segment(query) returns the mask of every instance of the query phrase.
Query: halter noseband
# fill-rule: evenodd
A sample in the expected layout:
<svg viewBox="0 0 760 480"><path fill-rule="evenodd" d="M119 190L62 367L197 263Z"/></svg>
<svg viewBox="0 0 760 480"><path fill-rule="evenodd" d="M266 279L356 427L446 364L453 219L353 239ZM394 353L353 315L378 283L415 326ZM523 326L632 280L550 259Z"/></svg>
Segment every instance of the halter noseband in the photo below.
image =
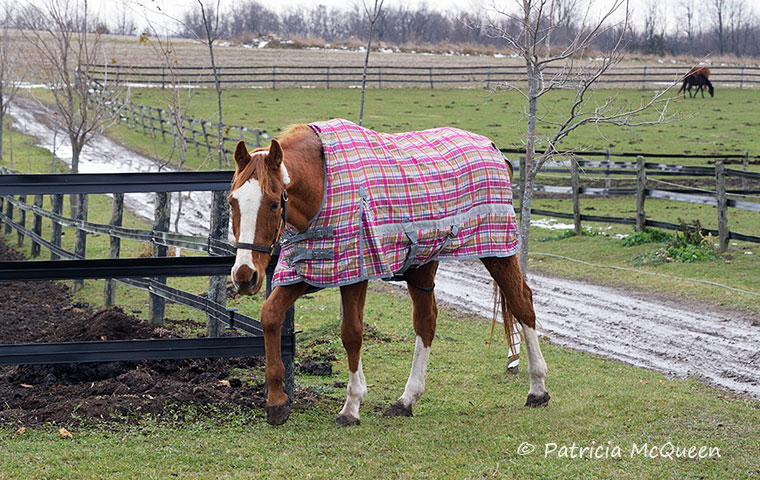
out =
<svg viewBox="0 0 760 480"><path fill-rule="evenodd" d="M281 204L282 210L280 223L275 236L270 246L253 243L246 243L236 242L232 245L237 249L246 249L266 253L271 256L273 254L282 233L287 223L287 208L288 196L287 191L283 189L281 197Z"/></svg>

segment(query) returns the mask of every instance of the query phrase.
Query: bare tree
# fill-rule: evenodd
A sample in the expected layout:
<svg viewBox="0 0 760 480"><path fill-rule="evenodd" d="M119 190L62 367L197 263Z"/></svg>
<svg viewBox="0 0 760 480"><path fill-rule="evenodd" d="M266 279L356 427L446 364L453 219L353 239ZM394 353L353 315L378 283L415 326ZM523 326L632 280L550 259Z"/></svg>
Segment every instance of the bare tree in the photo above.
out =
<svg viewBox="0 0 760 480"><path fill-rule="evenodd" d="M9 112L10 106L18 91L21 81L23 77L22 66L23 61L20 54L20 47L11 30L11 26L13 15L12 7L8 4L4 4L0 19L0 161L3 157L3 132L5 115ZM11 146L11 160L12 158L12 144Z"/></svg>
<svg viewBox="0 0 760 480"><path fill-rule="evenodd" d="M376 23L381 13L384 1L385 0L374 0L374 4L371 12L367 5L366 0L362 0L366 16L369 23L369 32L365 58L364 62L362 78L361 97L360 110L358 124L361 126L363 122L363 114L365 101L366 83L368 64L374 33Z"/></svg>
<svg viewBox="0 0 760 480"><path fill-rule="evenodd" d="M214 43L218 37L220 12L220 0L216 0L216 6L214 9L208 8L204 5L203 0L198 0L205 37L202 41L208 47L217 96L218 116L218 168L222 169L222 162L225 157L224 152L223 118L222 103L222 92L219 74L215 61L214 50Z"/></svg>
<svg viewBox="0 0 760 480"><path fill-rule="evenodd" d="M78 174L81 150L88 141L101 132L114 118L104 101L95 101L95 96L102 100L101 95L92 89L89 81L90 73L98 61L102 59L101 42L101 35L97 33L88 33L90 24L87 0L46 0L40 8L31 4L24 17L44 15L51 20L45 30L27 30L22 34L37 50L44 61L41 73L50 89L55 102L62 129L66 131L72 147L71 171ZM116 90L109 90L109 95L116 95Z"/></svg>
<svg viewBox="0 0 760 480"><path fill-rule="evenodd" d="M551 14L553 0L518 0L516 13L493 7L499 18L508 20L507 24L516 26L516 29L506 29L495 21L491 23L490 34L505 39L512 50L524 59L527 71L526 82L521 84L507 83L505 87L520 94L526 101L527 131L525 135L526 156L520 167L520 265L526 273L529 242L532 200L536 177L544 164L555 156L562 155L560 143L569 135L582 126L608 124L629 127L672 121L674 117L667 112L669 88L656 92L647 100L632 106L607 90L603 99L594 99L594 88L600 77L623 58L623 51L630 14L627 0L615 0L604 8L590 2L582 15L575 34L569 41L560 45L552 45L549 40L558 26ZM545 95L557 89L571 90L574 96L569 104L557 102L551 107L555 111L565 111L559 121L550 121L539 116L539 101L551 101ZM583 61L582 56L589 47L604 35L613 38L607 49L594 60ZM654 108L658 113L654 119L641 119L639 114ZM551 128L547 135L539 135L537 129L538 121ZM621 19L615 21L616 15L622 15Z"/></svg>
<svg viewBox="0 0 760 480"><path fill-rule="evenodd" d="M725 35L724 31L725 27L726 3L727 0L713 0L710 2L711 14L714 28L718 43L719 51L721 55L725 53Z"/></svg>

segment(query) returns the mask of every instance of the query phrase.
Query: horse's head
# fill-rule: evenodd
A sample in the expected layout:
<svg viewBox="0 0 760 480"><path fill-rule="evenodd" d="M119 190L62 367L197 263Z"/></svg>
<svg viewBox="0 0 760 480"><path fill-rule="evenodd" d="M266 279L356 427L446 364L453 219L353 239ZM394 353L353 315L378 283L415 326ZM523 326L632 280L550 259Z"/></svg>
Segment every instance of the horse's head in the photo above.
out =
<svg viewBox="0 0 760 480"><path fill-rule="evenodd" d="M277 140L272 140L269 149L259 149L249 153L243 141L239 142L235 151L236 171L234 175L228 201L230 205L233 231L237 250L235 263L231 271L231 278L238 292L244 295L254 295L260 289L275 246L285 225L287 194L284 187L288 180L282 166L283 154L282 148Z"/></svg>

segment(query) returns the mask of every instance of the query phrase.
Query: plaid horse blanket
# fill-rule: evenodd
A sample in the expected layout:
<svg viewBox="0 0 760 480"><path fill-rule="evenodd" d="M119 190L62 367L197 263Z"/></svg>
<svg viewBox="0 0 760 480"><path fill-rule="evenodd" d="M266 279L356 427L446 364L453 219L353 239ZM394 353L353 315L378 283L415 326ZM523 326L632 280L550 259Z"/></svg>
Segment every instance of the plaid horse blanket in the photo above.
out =
<svg viewBox="0 0 760 480"><path fill-rule="evenodd" d="M325 194L321 208L306 230L298 232L288 226L281 241L281 253L274 277L274 285L285 285L303 281L317 287L339 286L376 278L387 279L400 278L407 269L437 260L512 256L518 249L518 233L506 160L489 139L457 128L440 128L423 131L392 134L377 133L341 119L309 124L320 137L323 145L325 176Z"/></svg>

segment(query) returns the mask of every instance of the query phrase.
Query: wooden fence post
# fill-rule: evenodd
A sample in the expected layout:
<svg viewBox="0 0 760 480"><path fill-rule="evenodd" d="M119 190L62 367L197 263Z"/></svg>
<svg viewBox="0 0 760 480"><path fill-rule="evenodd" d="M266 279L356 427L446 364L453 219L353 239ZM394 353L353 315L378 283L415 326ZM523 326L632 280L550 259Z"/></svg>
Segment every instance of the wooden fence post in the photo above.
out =
<svg viewBox="0 0 760 480"><path fill-rule="evenodd" d="M429 73L429 78L430 88L433 89L434 87L433 78L432 67L428 67Z"/></svg>
<svg viewBox="0 0 760 480"><path fill-rule="evenodd" d="M24 228L26 227L26 210L22 208L19 208L19 225ZM17 235L17 246L23 246L24 236L22 230L18 230ZM23 195L19 195L18 199L22 203L26 204L26 194Z"/></svg>
<svg viewBox="0 0 760 480"><path fill-rule="evenodd" d="M490 89L491 75L491 67L489 66L487 70L487 82L486 80L487 86L486 84L487 89Z"/></svg>
<svg viewBox="0 0 760 480"><path fill-rule="evenodd" d="M276 66L273 66L272 69L272 89L276 89Z"/></svg>
<svg viewBox="0 0 760 480"><path fill-rule="evenodd" d="M2 212L4 206L5 198L4 196L0 196L0 212ZM0 219L0 226L1 228L3 224L3 220L1 219ZM0 172L0 173L4 173L5 172ZM3 230L1 229L0 229L1 232Z"/></svg>
<svg viewBox="0 0 760 480"><path fill-rule="evenodd" d="M609 199L609 191L611 187L610 168L611 159L610 158L611 151L609 146L607 146L604 151L605 155L605 181L604 185L606 190L604 197Z"/></svg>
<svg viewBox="0 0 760 480"><path fill-rule="evenodd" d="M110 226L121 226L123 218L124 193L116 193L113 195L112 214L110 222ZM116 288L116 281L112 279L106 279L104 290L104 303L106 307L111 307L115 304ZM110 238L110 247L109 258L119 258L120 254L120 238L113 235Z"/></svg>
<svg viewBox="0 0 760 480"><path fill-rule="evenodd" d="M716 188L716 195L718 219L719 241L719 252L723 253L727 250L729 238L729 234L727 214L727 201L725 179L725 167L722 159L715 162Z"/></svg>
<svg viewBox="0 0 760 480"><path fill-rule="evenodd" d="M645 66L643 67L642 84L642 89L645 89L646 87L646 81L647 67Z"/></svg>
<svg viewBox="0 0 760 480"><path fill-rule="evenodd" d="M571 186L573 201L573 209L574 227L576 236L581 236L582 234L581 216L579 200L580 194L580 188L579 167L577 159L574 155L571 159L572 172L571 170Z"/></svg>
<svg viewBox="0 0 760 480"><path fill-rule="evenodd" d="M742 65L740 72L740 79L739 88L742 89L743 89L744 77L744 71L745 69Z"/></svg>
<svg viewBox="0 0 760 480"><path fill-rule="evenodd" d="M746 173L748 172L749 160L749 154L748 150L744 150L743 167L743 172ZM748 181L747 177L743 177L742 180L742 190L747 190L748 188Z"/></svg>
<svg viewBox="0 0 760 480"><path fill-rule="evenodd" d="M139 108L140 114L140 122L142 129L142 134L145 135L146 133L145 117L144 113L145 107L141 105Z"/></svg>
<svg viewBox="0 0 760 480"><path fill-rule="evenodd" d="M209 134L207 133L206 126L207 121L201 121L200 123L202 132L208 151L209 155L213 155L213 148L209 141Z"/></svg>
<svg viewBox="0 0 760 480"><path fill-rule="evenodd" d="M163 110L159 108L158 110L157 108L158 114L159 126L161 131L163 143L166 143L166 132L165 132L163 116L162 117Z"/></svg>
<svg viewBox="0 0 760 480"><path fill-rule="evenodd" d="M86 255L86 250L87 232L81 228L77 228L75 235L75 246L74 251L76 258L84 259ZM76 220L84 222L88 217L88 194L78 194L77 197L78 209L76 213ZM73 283L75 289L80 288L84 285L84 280L74 280Z"/></svg>
<svg viewBox="0 0 760 480"><path fill-rule="evenodd" d="M42 216L35 212L33 216L33 232L38 235L41 235L42 231ZM31 255L34 259L40 255L41 248L41 244L33 239L31 247ZM43 208L43 195L37 193L34 200L34 207L41 209Z"/></svg>
<svg viewBox="0 0 760 480"><path fill-rule="evenodd" d="M169 232L170 214L170 195L166 192L156 193L155 204L155 210L153 230L153 236L156 237L165 232ZM165 307L165 299L153 293L150 293L150 319L152 323L160 325L164 323ZM154 239L153 243L153 257L166 257L169 249L164 245L159 244ZM157 283L166 284L166 277L158 277L152 280Z"/></svg>
<svg viewBox="0 0 760 480"><path fill-rule="evenodd" d="M52 220L51 231L51 242L54 246L61 247L62 228L61 224L54 220ZM63 194L56 194L52 196L52 213L60 216L63 210L64 196ZM59 260L60 256L51 250L50 260Z"/></svg>
<svg viewBox="0 0 760 480"><path fill-rule="evenodd" d="M330 87L330 66L327 66L326 69L326 88L329 89Z"/></svg>
<svg viewBox="0 0 760 480"><path fill-rule="evenodd" d="M209 239L211 245L213 240L226 240L228 236L229 214L229 208L226 201L227 191L215 191L213 194L213 201ZM211 301L218 303L222 305L226 305L226 295L227 275L223 276L211 276L209 279L209 289L207 298ZM207 335L210 337L217 337L221 335L223 331L222 324L210 315L207 315L206 323L207 327Z"/></svg>
<svg viewBox="0 0 760 480"><path fill-rule="evenodd" d="M382 66L378 66L378 88L381 89L382 89Z"/></svg>
<svg viewBox="0 0 760 480"><path fill-rule="evenodd" d="M189 128L191 135L191 139L194 145L195 149L197 155L200 156L199 145L199 143L195 137L196 131L194 127L194 120L188 120Z"/></svg>
<svg viewBox="0 0 760 480"><path fill-rule="evenodd" d="M637 186L636 190L637 194L636 213L636 231L640 232L645 230L646 226L645 204L646 192L646 181L645 160L643 156L637 156Z"/></svg>
<svg viewBox="0 0 760 480"><path fill-rule="evenodd" d="M13 219L13 206L10 200L14 197L12 196L8 196L8 200L5 207L5 214L8 219L8 223L6 223L4 231L5 234L9 234L13 231L10 223Z"/></svg>

